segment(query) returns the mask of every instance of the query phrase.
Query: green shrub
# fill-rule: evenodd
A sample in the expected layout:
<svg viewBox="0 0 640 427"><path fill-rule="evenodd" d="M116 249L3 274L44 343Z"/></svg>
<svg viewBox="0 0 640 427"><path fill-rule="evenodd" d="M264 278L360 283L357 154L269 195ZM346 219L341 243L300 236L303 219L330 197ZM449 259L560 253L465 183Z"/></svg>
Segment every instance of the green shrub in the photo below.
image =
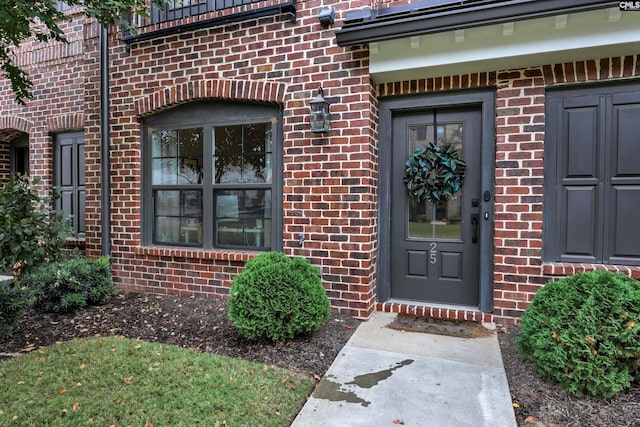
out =
<svg viewBox="0 0 640 427"><path fill-rule="evenodd" d="M24 290L20 287L15 285L13 280L0 281L0 338L6 338L12 335L14 329L20 322L22 318L22 313L27 305L27 301Z"/></svg>
<svg viewBox="0 0 640 427"><path fill-rule="evenodd" d="M228 305L228 315L245 337L251 340L256 340L265 338L274 341L284 341L300 334L312 333L321 327L330 314L329 302L317 269L305 259L300 257L289 258L279 252L263 253L247 263L245 269L235 277L231 290Z"/></svg>
<svg viewBox="0 0 640 427"><path fill-rule="evenodd" d="M113 286L109 262L109 258L105 256L92 261L82 257L71 259L45 265L29 273L21 280L21 284L28 289L33 298L35 308L40 311L57 313L61 312L66 313L73 312L88 305L98 305L104 302L107 296L111 295L117 289Z"/></svg>
<svg viewBox="0 0 640 427"><path fill-rule="evenodd" d="M538 291L522 320L518 346L522 355L533 362L536 369L540 374L557 382L565 389L577 395L587 393L595 396L610 397L629 386L635 380L640 378L640 282L623 275L602 271L576 274L550 283Z"/></svg>
<svg viewBox="0 0 640 427"><path fill-rule="evenodd" d="M67 237L72 234L70 225L64 218L64 214L55 212L50 208L51 198L41 198L25 177L13 176L0 190L0 271L13 271L18 277L27 273L41 264L61 259L64 254L63 247ZM35 177L32 185L37 185L40 181Z"/></svg>

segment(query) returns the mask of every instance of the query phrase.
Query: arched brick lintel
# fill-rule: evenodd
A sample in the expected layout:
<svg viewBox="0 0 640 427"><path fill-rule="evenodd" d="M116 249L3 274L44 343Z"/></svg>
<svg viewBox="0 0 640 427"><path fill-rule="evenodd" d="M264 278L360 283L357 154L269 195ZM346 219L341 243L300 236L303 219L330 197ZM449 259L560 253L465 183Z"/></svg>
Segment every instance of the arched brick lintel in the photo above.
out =
<svg viewBox="0 0 640 427"><path fill-rule="evenodd" d="M4 116L0 118L0 129L14 129L27 134L31 133L31 129L33 125L32 121L16 116Z"/></svg>
<svg viewBox="0 0 640 427"><path fill-rule="evenodd" d="M140 117L146 116L176 105L200 99L223 99L283 103L286 90L286 84L281 82L263 81L221 79L217 80L204 80L192 81L164 88L153 93L139 98L134 101L136 115Z"/></svg>
<svg viewBox="0 0 640 427"><path fill-rule="evenodd" d="M80 129L84 128L84 115L81 111L80 113L70 114L64 114L51 117L47 118L46 123L48 132L56 132L66 130Z"/></svg>

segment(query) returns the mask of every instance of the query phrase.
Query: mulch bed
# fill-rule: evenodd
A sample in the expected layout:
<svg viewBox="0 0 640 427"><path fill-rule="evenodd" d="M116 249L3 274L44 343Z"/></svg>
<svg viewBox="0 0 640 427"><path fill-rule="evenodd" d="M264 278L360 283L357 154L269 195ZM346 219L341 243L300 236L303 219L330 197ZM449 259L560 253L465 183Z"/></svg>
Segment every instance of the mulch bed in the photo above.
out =
<svg viewBox="0 0 640 427"><path fill-rule="evenodd" d="M40 314L32 311L25 314L25 319L11 338L7 340L0 339L0 355L30 351L39 347L83 337L117 335L147 341L166 343L210 353L230 356L277 366L311 375L322 376L353 333L359 322L351 317L333 314L319 331L310 336L303 336L287 343L253 342L246 340L228 318L225 300L163 296L118 291L103 306L85 308L74 315Z"/></svg>
<svg viewBox="0 0 640 427"><path fill-rule="evenodd" d="M84 337L118 335L141 340L167 343L206 352L250 360L300 372L318 378L323 375L358 326L359 321L343 315L333 314L321 329L311 336L300 337L287 343L251 342L245 339L228 319L225 300L148 295L119 291L102 306L86 308L73 315L58 315L29 312L11 339L0 339L0 357L10 357L61 341ZM518 424L539 427L573 426L614 427L623 426L640 427L640 383L612 399L580 398L563 391L554 384L539 377L528 363L522 361L516 350L517 327L498 328L498 336ZM414 327L427 328L443 322L427 321L413 322Z"/></svg>

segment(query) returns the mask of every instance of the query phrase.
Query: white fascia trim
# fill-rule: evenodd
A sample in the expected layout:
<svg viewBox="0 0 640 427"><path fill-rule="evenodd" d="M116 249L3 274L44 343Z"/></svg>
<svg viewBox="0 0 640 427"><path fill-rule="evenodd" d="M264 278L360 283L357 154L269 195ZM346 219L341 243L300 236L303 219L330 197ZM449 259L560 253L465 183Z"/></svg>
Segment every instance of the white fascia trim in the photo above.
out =
<svg viewBox="0 0 640 427"><path fill-rule="evenodd" d="M610 20L610 9L604 9L562 16L559 23L558 17L541 18L527 21L517 21L507 28L503 24L467 29L462 42L460 35L454 31L422 36L419 45L414 37L377 42L377 52L370 55L370 73L376 82L381 83L409 79L443 76L463 73L501 70L561 62L568 62L617 55L640 53L640 12L623 12L618 20Z"/></svg>

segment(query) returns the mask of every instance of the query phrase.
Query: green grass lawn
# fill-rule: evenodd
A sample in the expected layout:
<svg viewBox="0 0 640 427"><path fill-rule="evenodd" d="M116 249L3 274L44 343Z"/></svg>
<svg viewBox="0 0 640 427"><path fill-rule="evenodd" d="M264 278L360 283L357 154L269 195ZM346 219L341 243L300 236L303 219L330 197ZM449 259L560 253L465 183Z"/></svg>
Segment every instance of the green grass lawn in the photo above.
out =
<svg viewBox="0 0 640 427"><path fill-rule="evenodd" d="M297 413L314 386L313 379L278 368L217 355L211 355L173 346L114 337L77 340L61 344L0 362L0 426L77 426L81 425L158 427L163 426L287 426Z"/></svg>

